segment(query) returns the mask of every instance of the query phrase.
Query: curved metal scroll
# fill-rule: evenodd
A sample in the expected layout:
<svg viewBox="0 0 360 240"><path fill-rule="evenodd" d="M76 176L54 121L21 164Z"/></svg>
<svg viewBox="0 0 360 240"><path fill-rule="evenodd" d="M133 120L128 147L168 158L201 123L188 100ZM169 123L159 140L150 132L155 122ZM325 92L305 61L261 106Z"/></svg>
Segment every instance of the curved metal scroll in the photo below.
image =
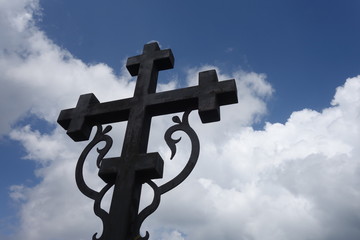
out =
<svg viewBox="0 0 360 240"><path fill-rule="evenodd" d="M106 193L114 184L110 183L104 186L100 192L98 192L90 188L85 182L83 175L83 168L85 160L87 156L90 152L97 144L101 142L105 142L105 146L101 149L97 148L98 156L96 161L98 168L100 168L101 162L111 147L113 142L112 138L106 134L113 128L110 126L108 126L103 130L101 125L98 125L96 133L93 139L85 148L81 154L77 163L75 172L76 182L78 187L83 194L90 198L94 200L94 212L101 220L103 224L103 232L106 232L106 228L109 226L108 222L109 215L106 211L101 208L101 202L103 198ZM98 239L96 232L91 239L96 240L102 239L101 235Z"/></svg>
<svg viewBox="0 0 360 240"><path fill-rule="evenodd" d="M139 213L133 226L134 232L133 231L134 240L149 240L149 235L148 231L144 237L140 236L140 228L144 220L154 212L158 207L160 203L161 195L171 190L183 182L189 175L195 166L199 156L199 149L200 147L199 140L195 132L189 125L188 118L190 111L186 111L183 115L182 119L176 116L172 119L175 124L168 129L165 133L164 138L171 151L171 158L172 160L176 153L176 145L181 139L173 139L172 136L175 132L180 131L184 132L190 139L192 148L190 156L187 163L182 171L172 179L165 183L159 186L155 184L152 180L147 180L146 183L154 190L154 196L151 204L146 207ZM100 142L105 142L105 146L101 149L97 148L98 155L96 163L98 168L101 168L101 163L111 147L113 142L112 138L107 133L111 130L112 126L108 126L103 130L102 126L98 124L96 133L93 139L85 148L81 154L77 163L75 172L76 182L78 187L83 194L94 200L94 212L101 220L103 224L103 233L107 232L110 224L109 213L101 208L101 202L104 196L107 192L114 184L113 182L107 183L99 192L92 189L86 184L83 175L83 169L85 160L92 149ZM105 240L103 234L98 238L96 232L91 239L96 240Z"/></svg>
<svg viewBox="0 0 360 240"><path fill-rule="evenodd" d="M149 240L149 234L146 230L146 235L143 237L139 236L140 228L144 220L154 212L158 207L160 203L161 195L171 190L183 182L189 175L195 166L197 162L199 155L200 144L197 135L193 129L189 126L188 117L191 111L186 111L183 116L181 121L177 115L172 119L176 124L169 128L165 133L164 138L172 153L170 159L173 159L176 153L176 145L182 138L176 139L171 138L174 132L181 131L188 135L190 139L192 148L190 156L188 161L183 170L176 176L172 179L162 185L158 186L151 180L145 182L154 190L154 195L152 203L141 211L138 215L136 223L137 236L133 239L140 240Z"/></svg>

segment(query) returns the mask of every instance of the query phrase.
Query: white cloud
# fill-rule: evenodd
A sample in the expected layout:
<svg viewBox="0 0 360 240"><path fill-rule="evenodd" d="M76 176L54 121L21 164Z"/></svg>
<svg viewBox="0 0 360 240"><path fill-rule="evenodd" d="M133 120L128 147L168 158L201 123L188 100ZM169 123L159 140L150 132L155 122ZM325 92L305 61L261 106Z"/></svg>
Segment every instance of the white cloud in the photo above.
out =
<svg viewBox="0 0 360 240"><path fill-rule="evenodd" d="M170 233L165 232L162 237L163 240L185 240L181 234L181 233L175 230L176 231L173 231Z"/></svg>
<svg viewBox="0 0 360 240"><path fill-rule="evenodd" d="M293 113L285 124L267 124L264 130L258 131L246 126L233 128L233 134L225 134L215 140L207 138L202 143L202 154L198 165L188 183L162 203L160 213L164 219L153 225L172 227L185 232L189 239L333 239L357 239L359 235L360 218L359 189L360 178L359 145L359 115L360 76L347 80L344 86L338 88L333 101L333 106L318 112L307 109ZM176 215L182 216L192 224L183 223ZM223 126L219 122L216 127L221 131ZM199 135L208 134L201 131ZM182 193L185 197L179 197ZM172 223L171 218L176 219Z"/></svg>
<svg viewBox="0 0 360 240"><path fill-rule="evenodd" d="M79 95L97 90L97 96L101 102L116 97L130 96L133 84L130 80L130 75L125 72L120 76L115 76L110 68L104 64L88 65L73 57L70 53L54 44L33 24L29 15L34 10L28 6L38 6L36 1L13 1L19 4L8 4L2 3L1 10L1 16L7 26L1 29L5 40L1 42L0 61L0 70L2 74L0 78L2 85L0 92L0 101L8 104L2 104L0 111L8 113L0 119L0 134L7 133L11 124L27 113L32 113L50 122L54 122L57 117L59 110L65 107L70 107L76 102ZM108 89L113 89L109 93Z"/></svg>
<svg viewBox="0 0 360 240"><path fill-rule="evenodd" d="M338 88L330 107L318 112L308 109L292 113L286 123L267 123L263 130L254 130L249 126L266 113L266 99L274 92L265 75L240 71L227 75L217 68L220 80L236 78L239 94L239 104L221 108L222 122L202 125L195 112L191 114L190 123L198 133L201 143L201 155L195 170L182 185L163 196L159 209L144 224L142 231L150 230L151 239L171 240L194 239L253 239L257 240L276 239L345 239L354 240L360 237L360 164L359 159L360 77L348 79L344 85ZM11 125L24 115L30 113L53 124L60 110L74 106L79 95L88 92L95 92L101 102L131 96L134 85L127 73L117 76L105 64L87 65L50 41L31 21L33 11L38 9L37 1L0 1L1 23L2 29L0 41L1 99L0 111L9 113L0 119L0 134L8 133ZM84 143L73 143L58 125L52 132L42 133L28 125L11 130L10 136L21 143L28 153L25 157L38 163L37 175L42 181L32 188L21 186L12 186L12 198L21 203L20 222L15 238L34 240L65 239L89 239L94 232L101 232L101 224L92 211L92 201L83 196L75 186L74 171L77 157L84 147ZM165 176L181 170L181 157L187 157L187 145L180 145L177 159L168 161L169 153L161 137L170 124L169 116L154 118L149 149L160 153L166 161ZM85 174L93 187L99 187L103 184L97 177L96 167L85 165ZM197 84L197 72L213 67L205 66L188 70L188 84ZM144 191L144 199L151 199L151 191ZM167 89L175 87L175 82L158 88ZM116 136L115 141L122 142ZM118 129L123 131L123 124Z"/></svg>

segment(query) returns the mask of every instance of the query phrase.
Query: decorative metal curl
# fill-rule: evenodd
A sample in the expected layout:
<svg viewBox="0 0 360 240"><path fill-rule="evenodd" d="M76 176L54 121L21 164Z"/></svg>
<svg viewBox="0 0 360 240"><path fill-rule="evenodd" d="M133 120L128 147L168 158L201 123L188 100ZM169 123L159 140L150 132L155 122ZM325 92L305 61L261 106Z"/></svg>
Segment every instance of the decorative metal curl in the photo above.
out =
<svg viewBox="0 0 360 240"><path fill-rule="evenodd" d="M188 111L183 114L181 121L178 116L174 116L172 120L175 124L168 129L165 133L164 138L171 151L171 155L170 159L173 159L177 151L176 144L181 141L181 137L177 139L173 139L172 136L175 132L180 131L184 132L190 139L192 148L191 149L191 153L187 163L181 172L169 181L159 186L151 180L144 181L153 189L154 193L152 202L138 214L135 222L134 229L133 240L148 240L150 236L148 232L142 237L140 234L140 228L145 219L153 213L158 208L161 199L161 195L171 190L183 182L189 175L195 166L198 160L200 147L199 140L195 132L189 125L188 118L190 111ZM83 168L85 160L92 149L100 142L105 142L105 146L101 149L97 148L98 155L96 163L98 168L101 168L101 163L105 156L111 148L113 141L111 137L107 133L111 130L112 126L108 126L103 130L102 125L98 125L96 133L94 137L85 148L81 154L77 163L75 173L77 186L84 195L94 200L94 213L101 219L103 226L103 233L108 231L109 223L109 213L101 208L101 202L104 196L107 192L114 184L113 182L107 183L99 192L92 189L86 184L83 175ZM97 232L92 236L92 240L105 240L103 235L97 238Z"/></svg>
<svg viewBox="0 0 360 240"><path fill-rule="evenodd" d="M101 165L101 162L111 147L113 142L112 138L107 134L112 128L111 126L107 126L103 131L102 125L98 125L96 133L93 139L85 148L81 154L79 158L77 163L75 172L76 182L79 189L83 194L90 198L94 200L94 213L101 219L103 226L103 233L109 225L109 214L105 210L101 208L101 202L103 198L106 193L114 184L110 183L104 186L100 192L98 192L90 188L85 182L83 175L83 168L85 160L87 156L90 152L97 144L101 142L105 142L105 146L101 149L97 148L98 155L96 163L99 169ZM95 233L92 238L92 240L101 240L103 236L97 237L97 233Z"/></svg>
<svg viewBox="0 0 360 240"><path fill-rule="evenodd" d="M151 180L147 180L146 183L152 188L154 192L154 196L151 204L142 210L138 215L136 222L136 228L137 233L134 239L139 240L149 240L149 234L146 230L146 235L143 237L140 236L140 228L144 220L154 212L158 208L161 199L161 195L171 190L183 182L189 175L195 166L197 162L199 156L200 146L199 140L196 133L190 126L188 121L188 117L191 111L187 111L183 113L182 121L178 116L174 116L172 119L176 124L170 127L165 133L164 138L167 144L171 151L171 158L172 160L176 153L176 144L181 141L181 137L177 139L173 139L172 136L176 131L181 131L188 135L190 139L192 148L191 149L191 153L187 163L181 172L173 178L167 182L159 186L158 186Z"/></svg>

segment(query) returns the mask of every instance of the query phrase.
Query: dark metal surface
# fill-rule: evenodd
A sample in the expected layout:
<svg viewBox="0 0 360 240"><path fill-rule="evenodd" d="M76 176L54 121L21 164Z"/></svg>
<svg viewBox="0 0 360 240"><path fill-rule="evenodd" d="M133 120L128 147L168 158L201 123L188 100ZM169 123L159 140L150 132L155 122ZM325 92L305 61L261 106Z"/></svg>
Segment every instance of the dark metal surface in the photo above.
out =
<svg viewBox="0 0 360 240"><path fill-rule="evenodd" d="M160 202L160 196L178 185L189 175L196 163L199 152L199 143L196 135L188 123L188 116L191 110L198 109L199 115L203 123L220 121L220 106L229 104L237 103L237 92L234 80L218 81L216 71L212 70L199 73L199 86L156 93L157 78L159 71L173 68L174 58L170 49L161 50L156 42L144 45L143 54L128 59L126 66L132 76L138 76L134 96L130 98L102 103L100 103L93 93L81 95L75 108L62 110L57 121L66 130L68 135L75 141L81 141L88 140L93 126L97 126L98 130L94 138L84 150L79 159L76 169L76 180L79 188L83 194L94 200L94 212L103 222L103 232L101 236L94 235L92 239L113 240L148 239L148 232L144 238L139 235L139 229L145 218L155 211ZM165 133L165 139L174 154L176 149L175 145L177 141L170 138L173 132L182 131L188 135L192 143L191 156L188 163L178 176L161 186L157 186L151 179L162 178L163 170L163 160L158 153L147 153L147 148L152 117L177 112L185 112L181 121L177 116L172 119L176 124ZM83 178L82 170L85 159L90 150L101 141L105 141L105 146L98 150L99 155L97 162L99 169L99 175L107 184L100 192L94 191L87 186ZM121 121L128 121L121 156L114 158L104 158L112 144L112 139L106 134L111 130L110 125L103 130L101 125ZM139 213L139 207L141 188L145 182L154 190L154 198L152 203ZM104 211L99 205L105 193L114 185L113 195L109 212Z"/></svg>

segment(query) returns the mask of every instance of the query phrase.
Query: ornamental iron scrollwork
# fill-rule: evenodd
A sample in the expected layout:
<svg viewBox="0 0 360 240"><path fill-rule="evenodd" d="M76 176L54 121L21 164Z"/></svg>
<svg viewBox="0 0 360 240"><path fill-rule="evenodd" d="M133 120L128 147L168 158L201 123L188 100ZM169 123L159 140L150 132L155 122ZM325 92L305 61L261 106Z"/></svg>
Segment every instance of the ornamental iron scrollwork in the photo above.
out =
<svg viewBox="0 0 360 240"><path fill-rule="evenodd" d="M97 125L97 130L94 137L85 148L81 154L79 158L76 166L75 173L76 183L80 191L89 198L94 199L94 207L93 207L95 215L101 219L103 226L103 232L105 232L108 225L109 218L109 214L105 210L101 208L101 202L104 196L107 192L115 183L107 183L99 192L92 189L87 185L84 179L83 173L83 169L85 160L90 152L97 144L101 142L105 142L105 146L101 149L97 148L98 155L96 163L97 167L100 168L101 162L110 149L113 143L112 138L107 134L112 128L111 126L107 126L103 131L102 125ZM97 239L97 233L95 233L92 238L94 240L98 240L102 239L102 235Z"/></svg>
<svg viewBox="0 0 360 240"><path fill-rule="evenodd" d="M170 160L172 160L176 154L177 149L176 144L181 141L181 137L177 139L172 138L174 133L180 131L185 133L189 137L191 144L191 152L188 160L185 166L180 173L167 182L159 186L152 180L147 180L144 182L150 186L154 193L152 202L140 212L138 214L136 218L133 235L135 240L148 240L150 235L147 230L145 236L140 236L140 229L143 222L148 217L158 208L161 199L161 195L171 190L180 184L189 176L196 164L199 156L200 143L196 133L189 124L188 118L191 111L185 111L181 120L178 116L174 116L172 119L175 124L166 131L164 135L164 139L171 151L171 155ZM113 182L108 182L99 192L92 189L85 183L83 172L84 163L86 158L94 147L101 142L105 142L105 145L101 148L97 148L98 158L97 156L96 164L99 169L104 158L112 146L113 142L112 138L108 134L112 128L110 125L103 129L102 125L97 125L97 130L94 137L84 149L80 156L76 166L76 183L81 192L88 197L94 200L94 213L101 219L103 226L103 232L105 232L109 224L109 216L108 212L101 208L101 202L104 196L114 184ZM96 240L105 240L102 235L98 238L96 232L91 239Z"/></svg>

